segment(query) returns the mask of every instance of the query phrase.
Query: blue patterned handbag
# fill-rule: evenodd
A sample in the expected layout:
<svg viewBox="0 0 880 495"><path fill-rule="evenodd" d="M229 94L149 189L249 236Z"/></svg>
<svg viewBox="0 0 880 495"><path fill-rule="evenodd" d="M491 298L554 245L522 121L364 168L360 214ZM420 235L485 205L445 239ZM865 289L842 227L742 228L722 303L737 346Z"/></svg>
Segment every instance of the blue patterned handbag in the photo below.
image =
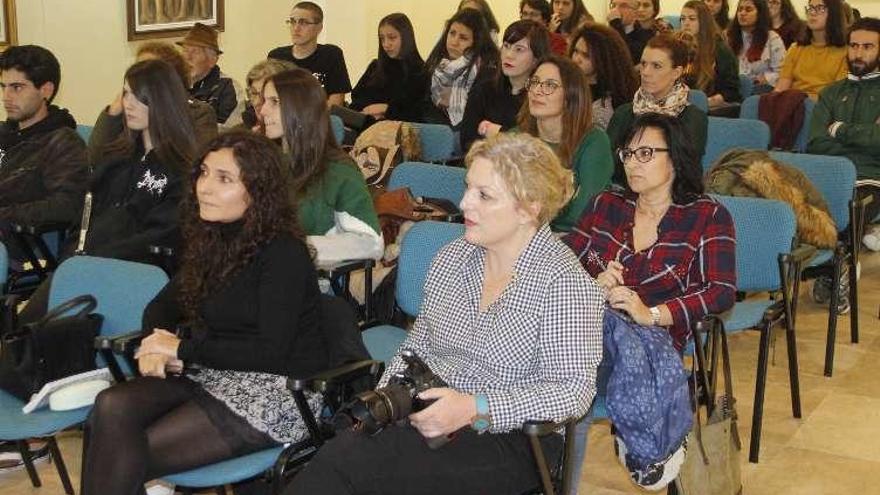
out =
<svg viewBox="0 0 880 495"><path fill-rule="evenodd" d="M660 488L673 479L679 465L670 466L669 461L680 464L684 457L683 442L693 426L693 418L687 374L680 356L673 346L671 337L665 329L639 325L618 311L606 308L603 329L605 364L613 366L608 379L606 404L609 415L616 429L618 438L623 445L621 455L635 482L646 488Z"/></svg>

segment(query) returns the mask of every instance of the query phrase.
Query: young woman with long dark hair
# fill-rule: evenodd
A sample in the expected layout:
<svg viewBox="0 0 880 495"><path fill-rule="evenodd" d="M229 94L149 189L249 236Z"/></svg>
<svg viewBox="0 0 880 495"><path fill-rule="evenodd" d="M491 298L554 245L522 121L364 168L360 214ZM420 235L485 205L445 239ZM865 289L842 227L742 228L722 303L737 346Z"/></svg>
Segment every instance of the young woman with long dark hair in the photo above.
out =
<svg viewBox="0 0 880 495"><path fill-rule="evenodd" d="M769 10L766 0L740 0L737 6L737 13L727 31L727 42L731 49L738 58L740 74L749 77L754 83L753 93L758 94L770 91L778 79L785 54L785 46L780 36L771 29L771 22Z"/></svg>
<svg viewBox="0 0 880 495"><path fill-rule="evenodd" d="M804 21L800 18L791 1L792 0L767 0L771 18L771 27L782 39L787 50L798 39L806 28Z"/></svg>
<svg viewBox="0 0 880 495"><path fill-rule="evenodd" d="M421 116L419 106L424 99L427 84L424 72L424 62L417 48L412 24L407 16L401 13L394 13L384 17L379 23L378 30L379 47L377 58L372 61L352 91L351 108L360 111L377 119L401 120L414 122L420 120Z"/></svg>
<svg viewBox="0 0 880 495"><path fill-rule="evenodd" d="M583 71L590 86L593 120L601 129L606 129L615 109L625 103L631 102L638 87L638 83L629 50L617 31L604 25L588 22L573 34L569 56Z"/></svg>
<svg viewBox="0 0 880 495"><path fill-rule="evenodd" d="M499 50L491 39L488 28L482 14L474 9L462 9L447 21L443 33L426 61L426 71L430 78L427 104L423 118L426 122L447 124L457 129L463 118L470 92L474 85L488 80L495 81L499 76Z"/></svg>
<svg viewBox="0 0 880 495"><path fill-rule="evenodd" d="M185 245L182 267L177 275L144 310L144 331L149 332L136 356L142 377L112 387L99 394L88 422L83 467L83 495L142 493L145 481L304 438L308 432L285 385L287 375L307 376L329 365L319 318L319 294L316 272L287 196L286 168L279 149L267 139L251 132L237 131L218 136L191 168L191 183L182 206ZM190 336L181 338L173 333L179 325L190 328ZM320 395L308 398L313 411L320 411ZM176 376L191 365L201 365L198 373Z"/></svg>
<svg viewBox="0 0 880 495"><path fill-rule="evenodd" d="M457 13L468 8L479 11L483 16L490 33L493 42L497 43L500 30L500 26L487 0L461 0L457 9Z"/></svg>
<svg viewBox="0 0 880 495"><path fill-rule="evenodd" d="M549 29L554 32L569 36L583 23L589 21L594 21L594 17L589 13L582 0L552 0L552 4L553 14L550 19Z"/></svg>
<svg viewBox="0 0 880 495"><path fill-rule="evenodd" d="M574 173L577 192L550 224L556 231L569 231L591 197L606 187L610 181L613 171L610 142L605 132L593 123L591 97L586 77L581 69L569 59L552 54L539 64L530 79L528 97L521 109L518 120L518 130L536 136L549 145L556 153L564 167L571 169Z"/></svg>
<svg viewBox="0 0 880 495"><path fill-rule="evenodd" d="M710 110L727 104L740 102L742 98L740 92L738 63L736 58L725 42L712 18L709 8L702 0L690 0L683 5L681 12L681 30L690 34L696 38L696 55L685 75L690 88L702 90L708 96Z"/></svg>
<svg viewBox="0 0 880 495"><path fill-rule="evenodd" d="M476 139L488 137L515 126L518 113L526 97L528 79L540 60L550 53L549 33L544 26L534 21L523 20L512 23L505 31L501 51L501 70L502 76L495 80L488 80L474 86L469 97L461 125L461 144L463 150L467 150Z"/></svg>
<svg viewBox="0 0 880 495"><path fill-rule="evenodd" d="M317 263L364 258L378 258L382 256L383 245L376 213L362 174L348 155L343 152L333 137L324 90L309 71L300 68L273 75L264 87L264 103L261 109L267 137L280 141L289 165L288 179L300 226L307 236L307 240L316 250Z"/></svg>
<svg viewBox="0 0 880 495"><path fill-rule="evenodd" d="M729 13L729 0L703 0L708 8L712 17L714 20L718 28L723 32L727 29L731 21Z"/></svg>
<svg viewBox="0 0 880 495"><path fill-rule="evenodd" d="M818 98L818 93L828 85L845 77L847 72L846 26L844 19L844 8L842 0L810 0L805 9L807 13L807 28L786 54L781 73L774 90L779 91L794 89L804 91L814 100Z"/></svg>

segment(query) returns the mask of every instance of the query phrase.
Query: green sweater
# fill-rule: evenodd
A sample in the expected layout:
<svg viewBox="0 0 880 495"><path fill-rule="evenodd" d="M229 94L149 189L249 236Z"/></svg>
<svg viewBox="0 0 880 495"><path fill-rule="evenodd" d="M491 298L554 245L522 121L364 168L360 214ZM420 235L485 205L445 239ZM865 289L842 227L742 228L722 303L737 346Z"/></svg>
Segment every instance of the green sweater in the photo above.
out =
<svg viewBox="0 0 880 495"><path fill-rule="evenodd" d="M323 235L334 226L334 212L346 212L371 226L376 232L380 232L379 223L372 200L361 173L352 162L340 161L330 161L326 173L317 183L313 184L307 193L299 199L297 213L299 222L306 235Z"/></svg>
<svg viewBox="0 0 880 495"><path fill-rule="evenodd" d="M833 83L821 91L812 114L807 152L814 154L847 156L856 166L859 179L880 179L880 77L872 79L857 81L846 79ZM831 124L839 121L844 123L837 129L835 137L830 136L828 129Z"/></svg>
<svg viewBox="0 0 880 495"><path fill-rule="evenodd" d="M716 40L715 73L715 78L713 82L713 92L706 95L711 96L716 93L721 94L727 103L738 103L742 101L742 96L740 92L739 75L739 63L737 58L724 40L720 37Z"/></svg>
<svg viewBox="0 0 880 495"><path fill-rule="evenodd" d="M702 158L705 153L707 138L708 117L703 111L693 105L688 105L678 116L690 141L693 143L698 159ZM635 121L632 102L619 106L614 113L607 128L607 132L614 149L623 146L620 142L625 136ZM625 178L622 168L615 171L614 182L622 185Z"/></svg>
<svg viewBox="0 0 880 495"><path fill-rule="evenodd" d="M556 231L570 231L580 217L591 198L601 191L610 183L614 168L609 137L602 129L595 127L584 136L574 155L571 168L574 173L576 190L574 196L551 223L551 228Z"/></svg>

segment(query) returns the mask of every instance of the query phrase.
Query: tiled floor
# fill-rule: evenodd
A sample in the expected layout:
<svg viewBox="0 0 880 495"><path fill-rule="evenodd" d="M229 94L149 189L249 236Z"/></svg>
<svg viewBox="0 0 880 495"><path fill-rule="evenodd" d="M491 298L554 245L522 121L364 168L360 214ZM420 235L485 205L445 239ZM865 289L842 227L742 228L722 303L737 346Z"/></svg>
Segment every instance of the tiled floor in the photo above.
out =
<svg viewBox="0 0 880 495"><path fill-rule="evenodd" d="M803 415L802 419L794 419L791 415L784 337L780 333L768 379L760 463L750 465L744 456L748 449L758 338L757 331L738 334L730 338L734 369L735 393L741 418L740 433L744 441L743 470L744 493L751 495L880 494L880 483L874 475L880 473L880 328L877 312L880 302L880 252L863 255L861 284L860 344L849 344L849 317L839 319L834 378L822 376L824 357L827 311L808 300L809 284L802 288L799 311L798 338ZM630 483L625 471L614 457L607 423L592 426L588 455L580 484L580 494L609 495L643 492ZM45 486L39 489L32 488L24 469L0 472L0 494L63 494L54 466L44 462L38 467ZM65 433L60 438L61 447L75 486L79 480L81 439L77 433Z"/></svg>

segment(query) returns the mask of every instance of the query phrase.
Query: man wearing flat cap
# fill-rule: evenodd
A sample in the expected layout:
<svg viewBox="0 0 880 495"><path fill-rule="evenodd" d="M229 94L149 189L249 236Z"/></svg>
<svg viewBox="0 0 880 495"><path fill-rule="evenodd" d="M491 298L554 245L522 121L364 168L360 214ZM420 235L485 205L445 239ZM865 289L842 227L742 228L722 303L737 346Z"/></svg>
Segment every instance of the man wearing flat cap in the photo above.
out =
<svg viewBox="0 0 880 495"><path fill-rule="evenodd" d="M239 124L244 102L244 94L241 86L228 76L221 72L217 64L219 56L223 52L219 49L217 32L213 28L201 23L195 23L183 40L177 43L182 47L183 57L190 65L192 86L189 93L194 98L210 104L216 112L218 124L224 127L231 127Z"/></svg>

